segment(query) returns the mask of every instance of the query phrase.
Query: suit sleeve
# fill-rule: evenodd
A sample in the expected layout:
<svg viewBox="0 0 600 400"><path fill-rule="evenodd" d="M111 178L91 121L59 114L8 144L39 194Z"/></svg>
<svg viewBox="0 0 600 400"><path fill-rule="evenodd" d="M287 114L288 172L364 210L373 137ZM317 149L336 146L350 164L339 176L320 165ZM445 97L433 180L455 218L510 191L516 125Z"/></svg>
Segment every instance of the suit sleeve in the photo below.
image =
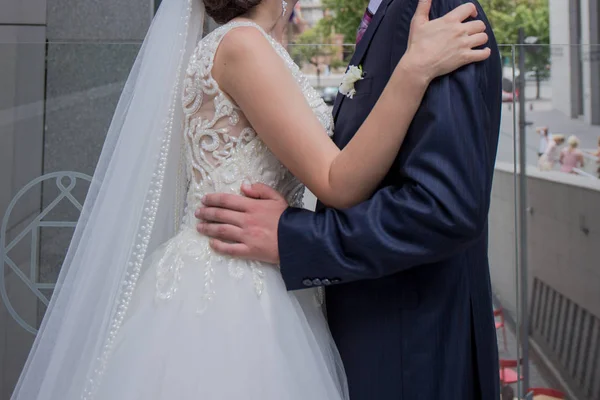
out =
<svg viewBox="0 0 600 400"><path fill-rule="evenodd" d="M379 190L366 202L345 210L326 209L315 213L305 210L290 208L280 218L278 233L281 271L289 291L309 286L377 278L447 258L460 251L481 236L486 226L495 151L489 143L494 127L490 126L490 115L479 87L480 65L470 65L432 83L409 130L405 144L409 150L401 152L402 177L395 184Z"/></svg>

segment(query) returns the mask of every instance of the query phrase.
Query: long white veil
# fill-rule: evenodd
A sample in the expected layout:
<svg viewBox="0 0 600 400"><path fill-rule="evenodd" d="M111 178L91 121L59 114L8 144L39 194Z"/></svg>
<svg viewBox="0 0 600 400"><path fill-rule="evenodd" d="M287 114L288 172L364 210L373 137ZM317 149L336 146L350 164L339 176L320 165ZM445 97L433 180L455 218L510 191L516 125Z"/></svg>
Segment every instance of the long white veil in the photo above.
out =
<svg viewBox="0 0 600 400"><path fill-rule="evenodd" d="M22 374L13 395L12 400L62 400L91 399L101 379L115 339L127 310L145 256L176 233L182 207L184 179L180 179L183 114L180 97L185 66L202 32L205 11L202 0L164 0L149 30L120 98L78 223L52 299Z"/></svg>

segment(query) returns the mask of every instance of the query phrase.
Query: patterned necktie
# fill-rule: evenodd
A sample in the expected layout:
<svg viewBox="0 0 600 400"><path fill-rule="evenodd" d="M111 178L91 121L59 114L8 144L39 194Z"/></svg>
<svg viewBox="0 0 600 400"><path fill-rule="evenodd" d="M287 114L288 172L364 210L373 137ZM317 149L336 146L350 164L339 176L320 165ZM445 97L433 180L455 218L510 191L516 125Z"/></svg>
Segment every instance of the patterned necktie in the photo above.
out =
<svg viewBox="0 0 600 400"><path fill-rule="evenodd" d="M362 19L357 32L356 44L358 44L362 38L370 23L373 17L373 13L367 8Z"/></svg>

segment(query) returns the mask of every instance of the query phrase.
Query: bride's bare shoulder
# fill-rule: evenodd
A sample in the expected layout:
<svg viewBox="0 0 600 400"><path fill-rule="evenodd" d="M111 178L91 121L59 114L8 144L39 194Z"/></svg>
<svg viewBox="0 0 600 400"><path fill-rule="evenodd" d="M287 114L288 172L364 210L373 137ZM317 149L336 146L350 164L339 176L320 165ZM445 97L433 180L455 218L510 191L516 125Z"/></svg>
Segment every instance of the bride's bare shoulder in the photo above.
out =
<svg viewBox="0 0 600 400"><path fill-rule="evenodd" d="M277 56L271 44L263 32L253 26L240 26L226 32L222 38L214 57L213 75L218 82L220 77L226 75L243 73L257 64L264 66L267 60L272 60L273 56ZM265 72L269 69L264 67L261 71L255 71L254 76L258 73Z"/></svg>
<svg viewBox="0 0 600 400"><path fill-rule="evenodd" d="M216 57L223 61L234 62L244 60L250 57L257 57L262 52L272 52L273 48L264 34L257 27L251 26L240 26L229 30L225 33L217 50Z"/></svg>

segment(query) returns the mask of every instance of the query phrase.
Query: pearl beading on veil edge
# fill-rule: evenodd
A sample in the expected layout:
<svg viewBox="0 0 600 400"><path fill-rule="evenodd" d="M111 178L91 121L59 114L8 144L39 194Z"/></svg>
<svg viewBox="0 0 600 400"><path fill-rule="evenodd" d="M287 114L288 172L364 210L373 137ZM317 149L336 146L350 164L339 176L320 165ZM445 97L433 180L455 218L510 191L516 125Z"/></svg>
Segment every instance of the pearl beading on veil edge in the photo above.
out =
<svg viewBox="0 0 600 400"><path fill-rule="evenodd" d="M172 90L171 106L168 113L169 117L164 130L165 134L163 138L158 163L152 178L151 185L152 189L148 191L142 218L144 222L136 238L136 244L128 262L128 271L119 298L117 308L113 315L110 325L109 331L100 355L96 361L96 365L86 383L80 399L85 400L92 400L98 388L113 348L115 340L123 322L139 277L142 265L145 258L153 226L156 216L158 203L161 196L165 174L167 157L169 153L172 135L175 109L179 96L179 89L181 82L181 75L186 46L188 28L192 10L192 0L187 0L187 9L183 21L185 28L184 44L180 51L180 58L177 70L176 82Z"/></svg>

